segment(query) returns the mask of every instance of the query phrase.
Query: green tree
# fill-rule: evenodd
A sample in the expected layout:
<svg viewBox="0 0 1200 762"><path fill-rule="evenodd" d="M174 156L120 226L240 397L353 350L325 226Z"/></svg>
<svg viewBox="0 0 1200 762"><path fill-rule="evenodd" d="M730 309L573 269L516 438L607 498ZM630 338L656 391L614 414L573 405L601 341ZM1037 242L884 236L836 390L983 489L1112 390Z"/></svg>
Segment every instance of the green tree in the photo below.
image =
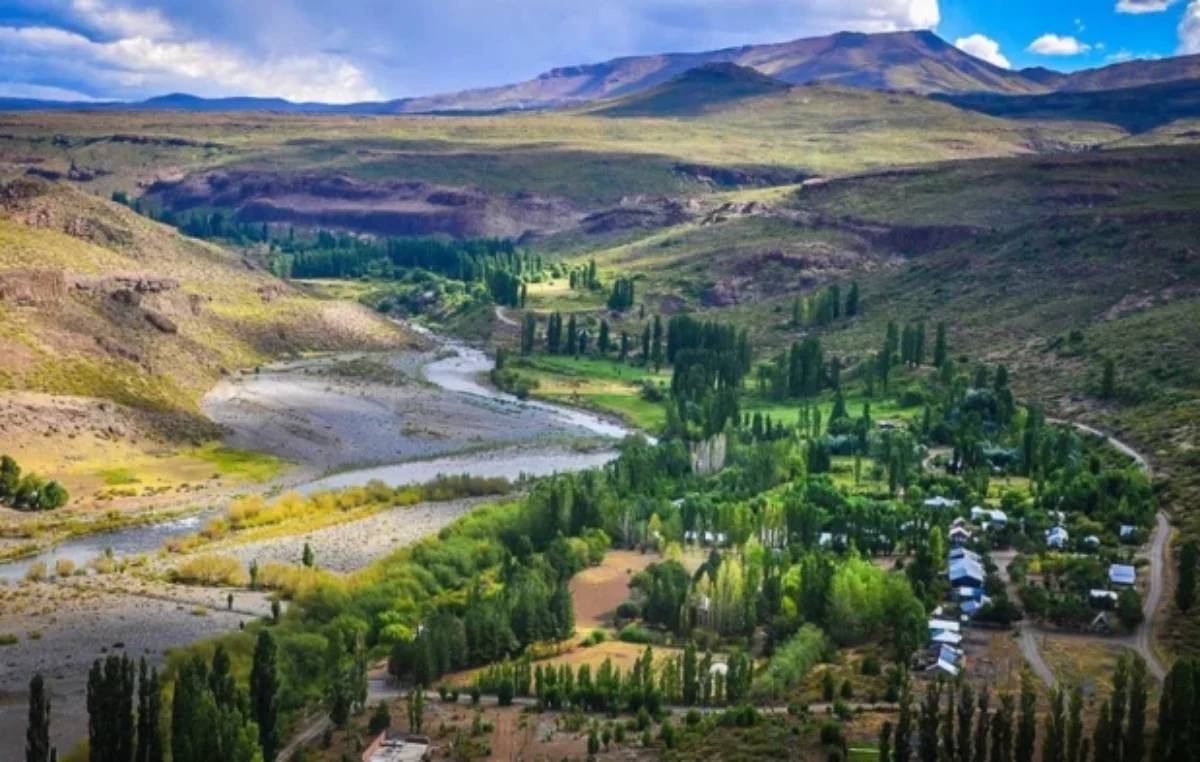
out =
<svg viewBox="0 0 1200 762"><path fill-rule="evenodd" d="M1082 716L1084 705L1083 691L1080 684L1077 680L1072 686L1069 699L1065 733L1066 737L1065 762L1088 762L1082 759L1084 726Z"/></svg>
<svg viewBox="0 0 1200 762"><path fill-rule="evenodd" d="M527 356L533 353L535 344L537 321L536 315L532 312L526 312L523 316L522 320L521 341L521 354Z"/></svg>
<svg viewBox="0 0 1200 762"><path fill-rule="evenodd" d="M1111 704L1107 700L1102 703L1093 732L1092 742L1093 758L1094 762L1114 762L1113 751L1113 739L1114 735L1111 720Z"/></svg>
<svg viewBox="0 0 1200 762"><path fill-rule="evenodd" d="M161 686L157 669L150 668L144 656L140 661L139 674L137 724L137 745L135 755L136 762L163 762L165 755L165 744L161 721Z"/></svg>
<svg viewBox="0 0 1200 762"><path fill-rule="evenodd" d="M891 751L891 746L893 727L890 720L885 720L881 727L878 742L878 758L879 762L892 762Z"/></svg>
<svg viewBox="0 0 1200 762"><path fill-rule="evenodd" d="M684 651L682 667L682 699L685 706L695 706L698 698L697 663L697 649L694 641L689 640Z"/></svg>
<svg viewBox="0 0 1200 762"><path fill-rule="evenodd" d="M1045 717L1045 733L1043 737L1042 762L1064 762L1066 747L1065 739L1066 729L1066 717L1064 692L1061 685L1053 692L1051 700L1051 710Z"/></svg>
<svg viewBox="0 0 1200 762"><path fill-rule="evenodd" d="M912 705L911 682L907 670L901 667L900 677L899 706L894 745L894 762L910 762L912 754L911 740L912 736Z"/></svg>
<svg viewBox="0 0 1200 762"><path fill-rule="evenodd" d="M1020 698L1020 715L1016 730L1014 753L1015 762L1033 762L1035 749L1037 730L1037 694L1032 673L1027 668L1022 671Z"/></svg>
<svg viewBox="0 0 1200 762"><path fill-rule="evenodd" d="M1180 550L1178 562L1178 579L1175 595L1176 603L1181 612L1188 613L1195 601L1197 578L1198 546L1195 540L1189 540L1183 544Z"/></svg>
<svg viewBox="0 0 1200 762"><path fill-rule="evenodd" d="M1115 362L1110 358L1106 358L1103 365L1100 395L1102 399L1112 399L1115 395L1116 384L1115 373Z"/></svg>
<svg viewBox="0 0 1200 762"><path fill-rule="evenodd" d="M972 762L989 762L987 757L990 725L990 719L989 710L990 698L987 686L985 684L978 697L978 717L974 734L973 753Z"/></svg>
<svg viewBox="0 0 1200 762"><path fill-rule="evenodd" d="M927 685L924 699L920 708L918 723L918 758L920 762L938 762L939 754L939 737L938 732L941 719L940 707L942 684L940 679L935 679Z"/></svg>
<svg viewBox="0 0 1200 762"><path fill-rule="evenodd" d="M304 567L313 568L315 563L315 554L311 546L308 542L305 542L302 552L302 563Z"/></svg>
<svg viewBox="0 0 1200 762"><path fill-rule="evenodd" d="M945 323L938 322L936 329L935 345L934 352L933 363L935 367L942 368L948 358L947 335Z"/></svg>
<svg viewBox="0 0 1200 762"><path fill-rule="evenodd" d="M859 302L860 300L858 283L856 281L851 283L846 299L845 311L844 311L846 318L851 318L857 316L859 312Z"/></svg>
<svg viewBox="0 0 1200 762"><path fill-rule="evenodd" d="M991 751L990 762L1013 762L1013 726L1015 714L1015 701L1011 694L1005 693L1000 695L1000 708L993 717L991 723Z"/></svg>
<svg viewBox="0 0 1200 762"><path fill-rule="evenodd" d="M260 632L256 642L249 682L252 715L258 726L258 741L264 760L275 760L281 745L281 735L279 723L281 683L278 668L278 647L270 630L265 629Z"/></svg>
<svg viewBox="0 0 1200 762"><path fill-rule="evenodd" d="M970 685L960 677L958 687L957 735L955 741L955 748L958 762L972 762L972 737L974 714L976 706L975 697Z"/></svg>
<svg viewBox="0 0 1200 762"><path fill-rule="evenodd" d="M31 679L29 691L29 706L25 756L26 762L49 762L51 754L50 736L51 701L41 674L37 674Z"/></svg>
<svg viewBox="0 0 1200 762"><path fill-rule="evenodd" d="M407 699L407 709L409 725L411 732L418 734L422 733L425 709L425 690L423 686L417 685L410 692Z"/></svg>
<svg viewBox="0 0 1200 762"><path fill-rule="evenodd" d="M1144 762L1146 753L1145 743L1148 693L1146 663L1140 655L1135 652L1132 657L1132 663L1129 686L1128 721L1123 743L1122 762Z"/></svg>

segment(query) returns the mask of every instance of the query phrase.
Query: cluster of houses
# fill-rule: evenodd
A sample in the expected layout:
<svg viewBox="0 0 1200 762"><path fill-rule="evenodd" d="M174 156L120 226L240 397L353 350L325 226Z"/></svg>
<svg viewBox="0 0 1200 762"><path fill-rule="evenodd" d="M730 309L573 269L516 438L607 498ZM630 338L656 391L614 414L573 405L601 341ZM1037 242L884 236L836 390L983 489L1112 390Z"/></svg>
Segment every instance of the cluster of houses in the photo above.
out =
<svg viewBox="0 0 1200 762"><path fill-rule="evenodd" d="M926 670L954 677L965 667L965 653L962 647L962 628L972 620L989 600L983 589L986 576L980 556L958 545L949 551L947 574L952 590L952 600L957 605L958 615L953 619L947 614L945 606L937 607L928 623L928 641L926 651Z"/></svg>

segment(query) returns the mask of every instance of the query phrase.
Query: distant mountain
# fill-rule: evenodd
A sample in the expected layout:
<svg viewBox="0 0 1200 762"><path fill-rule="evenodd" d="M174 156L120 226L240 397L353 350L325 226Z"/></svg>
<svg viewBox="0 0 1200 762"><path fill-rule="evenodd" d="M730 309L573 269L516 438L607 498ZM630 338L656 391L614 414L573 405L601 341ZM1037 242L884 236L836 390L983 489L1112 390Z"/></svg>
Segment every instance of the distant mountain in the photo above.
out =
<svg viewBox="0 0 1200 762"><path fill-rule="evenodd" d="M729 63L709 63L701 67L689 70L663 84L602 106L591 113L609 116L685 116L696 115L742 99L776 94L790 90L793 86L763 74L754 69Z"/></svg>
<svg viewBox="0 0 1200 762"><path fill-rule="evenodd" d="M207 99L180 93L134 103L55 102L24 99L0 99L0 110L67 109L152 109L198 111L233 111L264 110L297 113L377 114L436 113L481 113L511 110L536 110L566 107L645 94L690 71L716 65L750 69L785 84L823 83L888 91L948 95L980 94L1022 96L1059 92L1093 92L1200 78L1200 55L1149 61L1141 60L1067 74L1038 67L1015 71L1000 68L963 52L928 30L881 34L842 33L775 44L752 45L705 52L660 54L619 58L600 63L557 68L524 82L445 94L373 103L335 104L297 103L277 98L242 97ZM692 82L693 96L701 96L704 84ZM719 90L729 91L728 83L720 83Z"/></svg>
<svg viewBox="0 0 1200 762"><path fill-rule="evenodd" d="M1097 91L1083 90L1065 90L1040 95L1008 96L983 93L933 96L958 107L1008 119L1102 122L1115 125L1134 133L1142 133L1184 119L1200 118L1200 79L1185 80Z"/></svg>

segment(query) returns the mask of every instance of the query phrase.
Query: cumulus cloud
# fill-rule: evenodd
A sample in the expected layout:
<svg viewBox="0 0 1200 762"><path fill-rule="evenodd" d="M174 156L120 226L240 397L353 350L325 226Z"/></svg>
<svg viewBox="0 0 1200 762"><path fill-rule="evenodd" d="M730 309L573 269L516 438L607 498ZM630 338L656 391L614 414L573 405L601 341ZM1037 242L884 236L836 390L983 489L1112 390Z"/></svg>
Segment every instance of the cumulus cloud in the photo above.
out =
<svg viewBox="0 0 1200 762"><path fill-rule="evenodd" d="M1178 28L1179 41L1178 52L1182 54L1195 54L1200 53L1200 0L1193 0L1186 9Z"/></svg>
<svg viewBox="0 0 1200 762"><path fill-rule="evenodd" d="M1169 7L1175 4L1179 0L1119 0L1116 9L1118 13L1137 14L1157 13L1166 11Z"/></svg>
<svg viewBox="0 0 1200 762"><path fill-rule="evenodd" d="M1004 69L1011 69L1011 63L1000 51L999 43L981 34L976 33L966 37L957 39L954 44L957 48L968 54Z"/></svg>
<svg viewBox="0 0 1200 762"><path fill-rule="evenodd" d="M1073 36L1061 36L1054 34L1045 34L1032 42L1027 48L1028 52L1049 56L1072 56L1088 52L1092 49L1091 45L1081 42Z"/></svg>
<svg viewBox="0 0 1200 762"><path fill-rule="evenodd" d="M939 0L611 0L589 3L558 0L448 0L381 3L370 0L96 0L12 0L32 11L0 16L0 79L37 86L65 87L100 97L143 97L174 89L206 95L254 94L337 101L398 97L510 82L528 78L553 67L598 61L619 56L707 49L792 39L844 30L879 32L936 28L941 19Z"/></svg>

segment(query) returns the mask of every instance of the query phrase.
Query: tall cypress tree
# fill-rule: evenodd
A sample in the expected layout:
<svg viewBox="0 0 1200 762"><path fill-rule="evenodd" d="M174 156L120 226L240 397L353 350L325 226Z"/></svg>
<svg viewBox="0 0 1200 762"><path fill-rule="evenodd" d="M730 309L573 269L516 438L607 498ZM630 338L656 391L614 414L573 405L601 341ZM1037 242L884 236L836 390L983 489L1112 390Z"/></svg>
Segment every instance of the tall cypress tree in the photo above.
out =
<svg viewBox="0 0 1200 762"><path fill-rule="evenodd" d="M1114 673L1109 734L1110 749L1108 753L1108 762L1122 762L1123 758L1124 729L1129 687L1129 663L1124 653L1118 660Z"/></svg>
<svg viewBox="0 0 1200 762"><path fill-rule="evenodd" d="M991 724L991 731L992 741L990 762L1012 762L1013 756L1013 725L1015 714L1015 701L1011 694L1005 693L1000 695L1000 707L992 719Z"/></svg>
<svg viewBox="0 0 1200 762"><path fill-rule="evenodd" d="M1066 725L1066 762L1086 762L1081 759L1083 738L1083 720L1082 716L1084 699L1081 685L1077 680L1071 688Z"/></svg>
<svg viewBox="0 0 1200 762"><path fill-rule="evenodd" d="M956 699L955 682L948 682L946 686L946 709L941 722L942 752L946 760L955 760L956 738L957 727L955 721Z"/></svg>
<svg viewBox="0 0 1200 762"><path fill-rule="evenodd" d="M136 762L163 762L165 751L160 720L161 710L161 690L157 670L149 667L144 656L140 661L139 674L137 723L137 743L135 755Z"/></svg>
<svg viewBox="0 0 1200 762"><path fill-rule="evenodd" d="M1125 734L1122 753L1122 762L1145 762L1145 752L1146 715L1148 696L1146 665L1144 660L1136 651L1133 655L1130 683L1128 723Z"/></svg>
<svg viewBox="0 0 1200 762"><path fill-rule="evenodd" d="M957 762L972 762L972 735L975 705L975 698L969 684L960 677L958 689L958 725L956 742Z"/></svg>
<svg viewBox="0 0 1200 762"><path fill-rule="evenodd" d="M934 365L940 369L946 362L948 353L946 327L945 323L938 322L936 332L934 355Z"/></svg>
<svg viewBox="0 0 1200 762"><path fill-rule="evenodd" d="M698 685L697 680L697 650L694 641L689 640L684 651L682 667L682 699L685 706L694 706L697 702Z"/></svg>
<svg viewBox="0 0 1200 762"><path fill-rule="evenodd" d="M1045 717L1045 727L1046 731L1043 740L1042 762L1064 762L1065 756L1065 747L1066 721L1064 693L1061 684L1053 693L1051 701L1051 710Z"/></svg>
<svg viewBox="0 0 1200 762"><path fill-rule="evenodd" d="M974 749L973 762L988 762L987 758L990 722L989 708L990 698L987 686L985 684L978 697L978 707L979 711L974 738Z"/></svg>
<svg viewBox="0 0 1200 762"><path fill-rule="evenodd" d="M925 696L920 708L918 724L918 759L922 762L938 762L939 740L938 731L941 718L940 708L941 692L941 679L936 679L927 685Z"/></svg>
<svg viewBox="0 0 1200 762"><path fill-rule="evenodd" d="M1175 596L1177 605L1182 612L1187 613L1195 601L1197 578L1197 565L1200 554L1195 540L1188 540L1180 550L1178 564L1178 582Z"/></svg>
<svg viewBox="0 0 1200 762"><path fill-rule="evenodd" d="M911 758L912 718L912 706L911 681L906 670L901 673L901 686L899 702L899 710L895 736L894 751L894 762L910 762Z"/></svg>
<svg viewBox="0 0 1200 762"><path fill-rule="evenodd" d="M1092 740L1093 762L1113 762L1113 749L1111 715L1110 701L1105 700L1101 706L1096 723L1094 727Z"/></svg>
<svg viewBox="0 0 1200 762"><path fill-rule="evenodd" d="M1020 717L1017 725L1014 752L1016 762L1033 762L1034 757L1037 729L1037 694L1032 673L1026 668L1022 673L1020 699Z"/></svg>
<svg viewBox="0 0 1200 762"><path fill-rule="evenodd" d="M36 674L31 681L29 692L29 707L25 757L26 762L49 762L51 754L50 738L49 737L51 710L51 701L41 674Z"/></svg>
<svg viewBox="0 0 1200 762"><path fill-rule="evenodd" d="M878 743L878 758L879 762L893 762L891 755L891 742L893 729L891 721L885 720L881 727Z"/></svg>

